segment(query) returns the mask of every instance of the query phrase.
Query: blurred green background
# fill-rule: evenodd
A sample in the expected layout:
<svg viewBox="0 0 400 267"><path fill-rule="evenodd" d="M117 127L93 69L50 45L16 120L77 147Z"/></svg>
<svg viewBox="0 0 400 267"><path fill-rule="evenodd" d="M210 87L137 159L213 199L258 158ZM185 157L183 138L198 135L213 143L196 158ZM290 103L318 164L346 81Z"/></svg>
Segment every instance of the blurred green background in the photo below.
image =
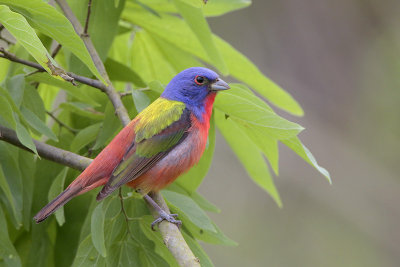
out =
<svg viewBox="0 0 400 267"><path fill-rule="evenodd" d="M332 186L316 171L281 145L280 176L275 179L284 204L280 210L267 195L251 181L221 136L218 136L215 156L212 167L199 191L223 210L220 214L210 214L215 221L228 236L240 243L235 248L207 245L206 249L216 266L400 266L400 181L399 177L400 123L400 1L396 0L287 0L283 1L263 0L254 0L250 7L209 21L214 32L222 37L250 58L263 72L289 92L300 102L306 113L304 118L284 116L303 125L306 129L300 136L316 157L319 163L330 171L333 181Z"/></svg>

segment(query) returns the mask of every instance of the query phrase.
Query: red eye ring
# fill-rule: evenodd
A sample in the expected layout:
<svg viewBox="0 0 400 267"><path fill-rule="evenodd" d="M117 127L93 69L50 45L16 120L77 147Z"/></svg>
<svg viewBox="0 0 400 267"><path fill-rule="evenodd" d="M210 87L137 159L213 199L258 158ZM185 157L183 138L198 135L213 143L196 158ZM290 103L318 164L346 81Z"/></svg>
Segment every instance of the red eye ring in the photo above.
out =
<svg viewBox="0 0 400 267"><path fill-rule="evenodd" d="M206 78L204 76L196 75L194 79L195 83L198 85L202 85L206 82Z"/></svg>

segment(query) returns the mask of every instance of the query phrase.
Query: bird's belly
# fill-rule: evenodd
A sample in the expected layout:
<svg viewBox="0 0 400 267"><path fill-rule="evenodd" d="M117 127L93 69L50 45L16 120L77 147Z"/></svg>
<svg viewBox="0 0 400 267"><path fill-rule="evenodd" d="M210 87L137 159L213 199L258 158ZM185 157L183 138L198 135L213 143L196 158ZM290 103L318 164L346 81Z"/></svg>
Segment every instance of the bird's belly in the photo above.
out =
<svg viewBox="0 0 400 267"><path fill-rule="evenodd" d="M173 149L167 155L148 171L136 179L127 184L129 186L140 190L144 194L145 194L151 191L158 191L172 183L176 178L187 171L199 161L205 149L207 138L204 138L200 131L191 131L185 140Z"/></svg>

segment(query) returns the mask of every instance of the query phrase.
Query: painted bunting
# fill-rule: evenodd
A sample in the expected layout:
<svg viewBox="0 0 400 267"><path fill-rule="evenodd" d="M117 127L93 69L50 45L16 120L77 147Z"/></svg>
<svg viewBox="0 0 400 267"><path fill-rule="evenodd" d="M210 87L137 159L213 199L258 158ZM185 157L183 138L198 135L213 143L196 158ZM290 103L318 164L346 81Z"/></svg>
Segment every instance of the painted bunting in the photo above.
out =
<svg viewBox="0 0 400 267"><path fill-rule="evenodd" d="M178 177L196 164L205 150L214 100L218 91L229 89L228 84L221 79L214 71L201 67L194 67L185 70L176 75L166 87L161 96L139 114L125 127L114 138L98 155L88 167L57 197L43 208L34 218L36 222L41 222L63 205L76 196L103 185L102 189L97 196L97 200L101 200L123 185L126 184L140 192L149 203L153 205L161 217L153 222L152 227L157 223L166 220L179 225L180 221L175 219L176 214L166 214L147 194L151 192L157 192L171 183Z"/></svg>

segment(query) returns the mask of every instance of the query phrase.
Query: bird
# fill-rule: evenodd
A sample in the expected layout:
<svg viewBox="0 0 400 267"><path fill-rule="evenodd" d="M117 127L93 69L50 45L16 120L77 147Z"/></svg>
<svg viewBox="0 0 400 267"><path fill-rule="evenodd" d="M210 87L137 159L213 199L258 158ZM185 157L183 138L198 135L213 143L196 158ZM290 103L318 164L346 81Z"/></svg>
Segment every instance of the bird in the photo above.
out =
<svg viewBox="0 0 400 267"><path fill-rule="evenodd" d="M165 220L180 226L181 222L175 218L178 214L169 214L159 207L155 201L150 197L149 193L158 192L170 184L177 178L198 163L206 147L213 105L217 92L230 89L229 85L219 77L217 73L207 68L201 67L191 67L180 72L168 83L160 97L143 110L113 138L111 142L103 149L86 169L61 193L34 216L34 220L38 223L46 219L59 208L75 197L98 187L103 186L96 199L100 201L125 184L138 192L155 208L160 216L150 225L154 231L154 225Z"/></svg>

